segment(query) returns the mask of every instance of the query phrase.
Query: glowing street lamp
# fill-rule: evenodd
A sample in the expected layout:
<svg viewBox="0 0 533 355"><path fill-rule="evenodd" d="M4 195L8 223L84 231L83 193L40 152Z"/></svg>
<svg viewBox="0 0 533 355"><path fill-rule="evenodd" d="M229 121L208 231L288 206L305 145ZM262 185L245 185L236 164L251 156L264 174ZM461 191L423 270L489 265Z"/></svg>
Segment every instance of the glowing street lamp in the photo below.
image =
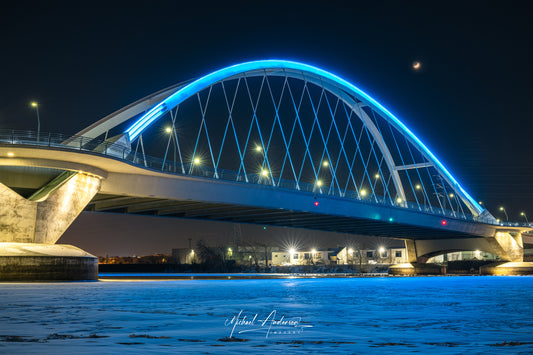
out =
<svg viewBox="0 0 533 355"><path fill-rule="evenodd" d="M37 119L38 126L37 127L37 141L39 141L40 131L40 121L39 110L39 106L37 102L36 101L32 101L34 102L31 102L31 106L36 109Z"/></svg>
<svg viewBox="0 0 533 355"><path fill-rule="evenodd" d="M325 167L328 167L329 166L329 162L326 160L321 164Z"/></svg>
<svg viewBox="0 0 533 355"><path fill-rule="evenodd" d="M367 191L365 189L361 189L360 192L361 197L365 197L367 195Z"/></svg>
<svg viewBox="0 0 533 355"><path fill-rule="evenodd" d="M525 212L521 212L520 215L523 216L527 224L528 223L529 224L526 213Z"/></svg>
<svg viewBox="0 0 533 355"><path fill-rule="evenodd" d="M258 152L262 152L262 147L258 145L255 147L255 151Z"/></svg>
<svg viewBox="0 0 533 355"><path fill-rule="evenodd" d="M506 221L508 222L509 220L508 215L504 207L502 205L499 209L500 211L504 211L502 212L504 213L506 217Z"/></svg>
<svg viewBox="0 0 533 355"><path fill-rule="evenodd" d="M165 132L170 134L172 132L172 128L170 127L166 127L165 130Z"/></svg>
<svg viewBox="0 0 533 355"><path fill-rule="evenodd" d="M199 165L201 162L202 161L198 158L196 158L193 160L194 164Z"/></svg>

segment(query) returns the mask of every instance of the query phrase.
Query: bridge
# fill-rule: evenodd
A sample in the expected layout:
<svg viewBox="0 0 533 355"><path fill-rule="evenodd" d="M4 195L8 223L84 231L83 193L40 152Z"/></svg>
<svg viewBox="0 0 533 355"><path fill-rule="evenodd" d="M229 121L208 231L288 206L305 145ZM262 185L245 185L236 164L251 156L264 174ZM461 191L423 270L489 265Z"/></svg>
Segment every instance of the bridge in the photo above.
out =
<svg viewBox="0 0 533 355"><path fill-rule="evenodd" d="M141 214L293 227L405 239L410 263L423 263L427 258L452 251L479 250L493 253L506 261L523 262L522 234L533 229L528 223L501 223L470 196L437 158L397 117L360 89L334 74L306 64L281 60L264 60L238 64L162 90L139 100L101 119L73 136L25 131L0 131L0 192L4 202L0 208L0 243L53 245L82 210Z"/></svg>

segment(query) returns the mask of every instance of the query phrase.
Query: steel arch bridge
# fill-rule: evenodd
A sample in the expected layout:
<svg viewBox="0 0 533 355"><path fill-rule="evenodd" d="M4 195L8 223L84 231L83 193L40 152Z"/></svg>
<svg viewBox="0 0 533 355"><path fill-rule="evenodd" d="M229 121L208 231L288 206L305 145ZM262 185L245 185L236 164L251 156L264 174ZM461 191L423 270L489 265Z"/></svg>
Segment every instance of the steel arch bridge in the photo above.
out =
<svg viewBox="0 0 533 355"><path fill-rule="evenodd" d="M175 85L138 101L106 117L78 133L81 137L106 139L117 144L106 153L125 145L134 161L153 167L151 155L161 156L160 170L208 177L314 192L316 196L330 195L461 218L494 221L493 217L470 196L431 152L402 122L370 96L347 81L322 69L296 62L281 60L262 60L239 64L219 70L195 80Z"/></svg>

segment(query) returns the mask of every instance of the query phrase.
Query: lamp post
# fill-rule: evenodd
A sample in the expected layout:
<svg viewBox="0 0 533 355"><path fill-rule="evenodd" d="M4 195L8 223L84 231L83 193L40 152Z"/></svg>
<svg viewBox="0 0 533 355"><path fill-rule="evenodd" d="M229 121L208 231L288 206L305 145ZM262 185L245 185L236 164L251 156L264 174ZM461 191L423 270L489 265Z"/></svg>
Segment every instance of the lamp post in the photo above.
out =
<svg viewBox="0 0 533 355"><path fill-rule="evenodd" d="M37 102L36 101L32 101L34 102L31 102L31 106L35 108L36 109L37 119L38 126L37 127L37 141L39 141L40 131L40 121L39 110L39 106Z"/></svg>
<svg viewBox="0 0 533 355"><path fill-rule="evenodd" d="M502 210L503 212L504 213L506 217L506 221L508 222L509 220L508 215L504 207L502 206L499 208L501 212Z"/></svg>
<svg viewBox="0 0 533 355"><path fill-rule="evenodd" d="M521 212L520 215L523 216L527 224L529 224L526 213L525 212Z"/></svg>

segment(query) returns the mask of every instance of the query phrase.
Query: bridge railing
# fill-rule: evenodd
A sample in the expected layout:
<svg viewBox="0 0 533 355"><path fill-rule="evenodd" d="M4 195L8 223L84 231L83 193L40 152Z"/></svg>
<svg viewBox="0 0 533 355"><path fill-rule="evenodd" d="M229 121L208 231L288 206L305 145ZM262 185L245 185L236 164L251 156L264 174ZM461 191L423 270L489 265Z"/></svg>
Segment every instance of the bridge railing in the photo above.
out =
<svg viewBox="0 0 533 355"><path fill-rule="evenodd" d="M459 212L406 201L398 202L383 196L373 196L365 198L355 191L342 192L337 189L326 186L319 186L315 184L275 178L263 175L215 168L192 163L188 164L166 160L142 154L141 152L132 150L130 146L114 142L80 136L70 136L61 134L16 130L0 130L0 144L27 145L76 150L98 154L123 160L141 167L172 174L189 175L201 177L214 178L228 181L270 186L280 188L310 192L318 196L325 195L358 200L364 203L383 205L400 208L405 208L430 214L508 227L533 226L531 223L509 222L497 222L490 218L477 217Z"/></svg>

